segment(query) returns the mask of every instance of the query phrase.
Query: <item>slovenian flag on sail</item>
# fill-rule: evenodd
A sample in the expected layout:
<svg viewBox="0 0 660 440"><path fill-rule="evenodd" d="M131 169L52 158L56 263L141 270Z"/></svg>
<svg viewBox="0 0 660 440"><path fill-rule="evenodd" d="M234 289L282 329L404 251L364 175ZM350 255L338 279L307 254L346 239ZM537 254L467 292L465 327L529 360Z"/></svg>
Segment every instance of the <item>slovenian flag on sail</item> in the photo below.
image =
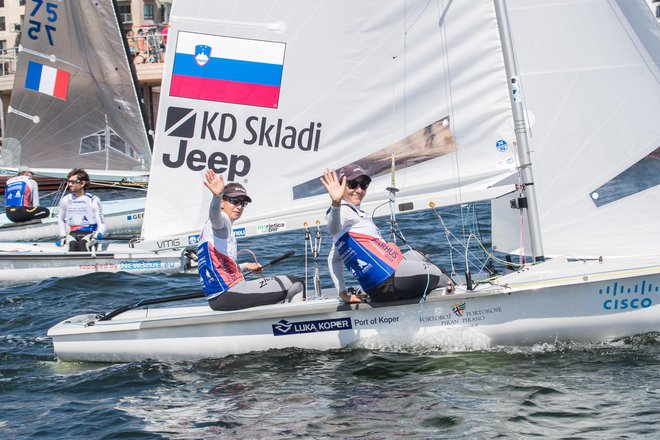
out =
<svg viewBox="0 0 660 440"><path fill-rule="evenodd" d="M274 108L278 107L285 48L285 43L184 32L179 32L176 47L170 90L170 96Z"/></svg>
<svg viewBox="0 0 660 440"><path fill-rule="evenodd" d="M44 65L33 61L29 61L28 66L25 84L25 88L37 91L63 100L67 99L69 85L70 73L66 71Z"/></svg>

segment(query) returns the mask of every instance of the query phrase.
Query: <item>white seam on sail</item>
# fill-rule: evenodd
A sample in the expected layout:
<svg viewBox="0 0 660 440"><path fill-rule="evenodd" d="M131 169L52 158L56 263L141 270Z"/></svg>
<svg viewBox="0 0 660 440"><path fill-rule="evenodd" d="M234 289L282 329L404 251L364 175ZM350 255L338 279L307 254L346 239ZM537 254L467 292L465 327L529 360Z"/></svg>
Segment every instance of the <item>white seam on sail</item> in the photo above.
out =
<svg viewBox="0 0 660 440"><path fill-rule="evenodd" d="M30 120L34 123L36 124L40 122L40 117L36 115L30 115L15 109L9 105L8 109L8 113L12 113Z"/></svg>
<svg viewBox="0 0 660 440"><path fill-rule="evenodd" d="M78 66L65 60L59 58L53 54L47 55L40 52L25 48L24 46L20 45L19 48L19 52L23 52L45 59L49 60L51 62L58 62L69 65L79 70L83 70Z"/></svg>
<svg viewBox="0 0 660 440"><path fill-rule="evenodd" d="M285 22L279 21L270 23L252 22L247 22L227 20L222 20L185 16L178 16L170 15L170 21L181 21L199 23L206 23L218 25L225 25L229 26L251 28L269 30L277 32L284 32L286 28Z"/></svg>

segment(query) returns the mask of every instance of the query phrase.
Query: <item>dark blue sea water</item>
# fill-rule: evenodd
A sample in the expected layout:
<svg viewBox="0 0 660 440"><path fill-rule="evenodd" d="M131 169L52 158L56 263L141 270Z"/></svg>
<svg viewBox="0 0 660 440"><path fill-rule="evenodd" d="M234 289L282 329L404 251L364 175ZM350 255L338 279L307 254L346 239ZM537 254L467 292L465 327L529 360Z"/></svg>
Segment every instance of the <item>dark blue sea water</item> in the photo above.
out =
<svg viewBox="0 0 660 440"><path fill-rule="evenodd" d="M603 344L495 348L465 351L461 341L445 340L432 349L427 345L403 352L375 348L320 352L296 350L280 350L192 362L166 363L151 361L118 364L66 363L57 361L46 333L49 327L71 315L94 311L108 311L141 298L153 298L197 291L198 281L191 275L152 275L148 276L95 274L73 279L49 280L36 284L0 288L0 438L198 439L219 438L257 439L324 438L349 439L561 438L582 439L660 439L660 335L654 334ZM403 233L410 242L429 251L434 260L448 267L452 265L441 224L433 211L399 216ZM304 274L304 233L289 232L279 235L239 241L239 247L254 250L262 263L290 249L297 253L270 272ZM460 235L460 209L442 210L444 220L455 234ZM321 255L324 261L330 239L324 230ZM330 287L329 279L323 276L323 287ZM458 271L462 269L458 257L454 256Z"/></svg>

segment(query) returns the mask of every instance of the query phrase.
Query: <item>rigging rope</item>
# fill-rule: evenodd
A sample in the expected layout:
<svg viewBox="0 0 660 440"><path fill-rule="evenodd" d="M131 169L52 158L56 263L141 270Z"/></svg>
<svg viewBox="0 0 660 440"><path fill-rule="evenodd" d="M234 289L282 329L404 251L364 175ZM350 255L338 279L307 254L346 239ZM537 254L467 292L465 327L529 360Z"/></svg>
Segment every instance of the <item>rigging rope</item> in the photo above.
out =
<svg viewBox="0 0 660 440"><path fill-rule="evenodd" d="M237 252L237 257L242 253L248 253L253 256L254 262L255 264L259 264L256 256L251 250L247 249L242 249ZM255 273L264 277L261 272L255 271L254 270L250 272L253 273Z"/></svg>
<svg viewBox="0 0 660 440"><path fill-rule="evenodd" d="M307 222L304 223L305 233L305 291L308 292L308 256L307 249L308 245L313 258L314 266L314 281L315 295L317 299L322 297L321 296L320 273L318 265L318 257L320 252L322 237L320 227L320 221L316 220L316 230L313 241L311 238L311 234Z"/></svg>
<svg viewBox="0 0 660 440"><path fill-rule="evenodd" d="M477 267L478 271L477 275L481 275L488 266L489 260L510 266L523 267L525 262L520 264L510 263L496 256L485 247L480 236L474 233L472 227L466 239L465 245L462 244L461 240L456 237L447 226L442 216L436 207L434 202L430 202L429 204L439 219L443 227L450 251L450 258L452 274L456 274L454 264L453 253L455 252L465 259L466 270L470 268L470 261L472 261L472 265ZM474 239L481 250L484 256L481 257L475 254L470 248L470 243ZM463 220L469 216L460 215ZM454 241L460 245L460 248L455 245ZM475 209L475 214L473 218L477 218ZM486 270L491 274L491 270ZM461 210L463 213L463 206ZM492 277L486 278L491 279Z"/></svg>
<svg viewBox="0 0 660 440"><path fill-rule="evenodd" d="M55 217L58 215L60 203L66 192L67 186L66 180L61 180L59 187L54 193L54 197L53 199L54 203L51 207L51 217Z"/></svg>

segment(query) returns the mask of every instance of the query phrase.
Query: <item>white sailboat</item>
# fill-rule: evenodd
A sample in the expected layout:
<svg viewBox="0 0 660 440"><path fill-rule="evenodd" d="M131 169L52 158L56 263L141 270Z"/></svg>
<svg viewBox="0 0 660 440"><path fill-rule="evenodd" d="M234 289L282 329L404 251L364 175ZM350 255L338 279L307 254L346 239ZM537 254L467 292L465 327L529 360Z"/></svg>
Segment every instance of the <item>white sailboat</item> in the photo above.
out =
<svg viewBox="0 0 660 440"><path fill-rule="evenodd" d="M26 164L39 176L64 178L72 168L84 168L96 182L146 182L151 164L151 143L147 129L145 115L132 62L128 57L125 40L114 1L98 2L62 1L52 5L34 1L27 4L13 90L9 107L0 159L0 167L9 173ZM104 211L108 224L108 235L139 235L146 197L136 197L127 203L104 203ZM52 218L19 224L10 222L4 213L0 215L0 241L38 240L59 235L54 211Z"/></svg>
<svg viewBox="0 0 660 440"><path fill-rule="evenodd" d="M453 295L439 289L416 301L347 305L338 300L334 291L309 292L307 301L228 312L213 312L207 305L150 307L160 299L142 301L108 314L86 314L66 319L48 330L60 360L127 361L146 359L196 359L286 347L323 350L354 346L388 346L431 345L450 339L477 346L607 340L660 330L660 197L658 147L660 127L654 120L660 109L660 31L643 0L507 0L428 2L254 0L230 1L190 0L174 2L159 121L142 243L164 246L168 236L191 237L204 219L209 199L200 182L207 166L246 186L254 201L236 229L237 235L265 234L322 223L329 202L318 181L323 169L358 162L374 177L363 206L369 211L389 202L395 213L493 198L494 243L500 251L530 254L537 263L480 283L457 286ZM231 75L235 65L266 68L253 77ZM397 198L392 200L389 160L395 153ZM200 214L195 227L173 212Z"/></svg>
<svg viewBox="0 0 660 440"><path fill-rule="evenodd" d="M3 164L10 167L28 163L36 173L51 176L64 176L73 167L84 167L94 180L108 182L147 175L151 162L150 143L136 81L118 19L115 2L92 2L64 1L56 4L32 2L27 6L21 49L7 123L7 136L2 152ZM91 252L70 252L42 239L60 235L54 210L52 218L25 224L13 224L7 221L0 230L0 285L39 281L53 277L72 277L97 272L164 273L185 271L196 263L186 247L189 243L182 244L175 250L137 249L129 242L102 241ZM109 237L140 234L146 197L136 197L102 202ZM34 74L44 75L55 74L50 89L47 82L34 80ZM43 240L34 242L10 242L6 240Z"/></svg>

